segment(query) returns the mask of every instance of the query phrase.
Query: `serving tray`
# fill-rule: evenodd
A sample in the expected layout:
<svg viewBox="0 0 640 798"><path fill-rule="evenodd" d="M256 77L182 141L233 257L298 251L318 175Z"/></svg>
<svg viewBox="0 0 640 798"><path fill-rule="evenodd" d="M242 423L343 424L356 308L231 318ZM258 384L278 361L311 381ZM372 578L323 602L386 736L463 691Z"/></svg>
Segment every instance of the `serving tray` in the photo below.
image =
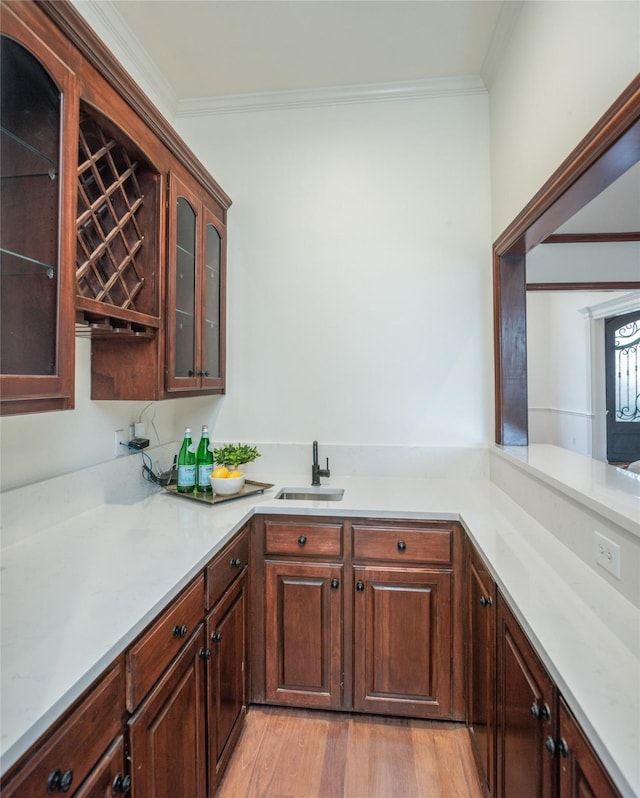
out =
<svg viewBox="0 0 640 798"><path fill-rule="evenodd" d="M177 493L177 485L172 485L164 486L164 490L174 495L179 497L196 501L210 505L213 505L232 500L238 499L250 495L262 493L267 489L275 486L271 483L264 483L246 479L243 487L238 493L231 495L218 495L206 494L201 492L187 493Z"/></svg>

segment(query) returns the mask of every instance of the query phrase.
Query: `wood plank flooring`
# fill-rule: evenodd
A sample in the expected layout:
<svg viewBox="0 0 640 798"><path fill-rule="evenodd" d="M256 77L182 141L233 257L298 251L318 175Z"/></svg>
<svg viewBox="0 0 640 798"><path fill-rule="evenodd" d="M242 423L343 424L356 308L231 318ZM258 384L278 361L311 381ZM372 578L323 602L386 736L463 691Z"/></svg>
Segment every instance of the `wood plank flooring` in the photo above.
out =
<svg viewBox="0 0 640 798"><path fill-rule="evenodd" d="M217 798L396 798L484 798L484 793L479 780L467 729L461 724L273 707L251 706L248 712L244 730L216 794Z"/></svg>

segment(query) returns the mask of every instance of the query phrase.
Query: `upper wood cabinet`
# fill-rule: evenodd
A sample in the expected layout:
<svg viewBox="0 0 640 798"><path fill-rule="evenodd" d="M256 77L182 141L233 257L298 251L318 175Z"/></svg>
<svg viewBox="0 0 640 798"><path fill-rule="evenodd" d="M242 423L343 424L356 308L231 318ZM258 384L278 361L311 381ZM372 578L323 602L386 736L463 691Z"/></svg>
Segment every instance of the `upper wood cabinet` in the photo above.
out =
<svg viewBox="0 0 640 798"><path fill-rule="evenodd" d="M231 201L67 0L18 0L2 8L2 93L0 286L2 307L0 358L2 414L73 408L75 334L92 337L92 399L147 400L225 392L226 213Z"/></svg>
<svg viewBox="0 0 640 798"><path fill-rule="evenodd" d="M4 4L0 21L1 88L0 193L0 406L2 414L9 414L71 408L74 400L73 211L76 148L73 141L79 115L76 74L57 57L54 50L57 39L54 26L44 20L40 26L27 24L14 13L13 4Z"/></svg>
<svg viewBox="0 0 640 798"><path fill-rule="evenodd" d="M225 335L226 234L224 209L219 206L193 181L186 181L173 172L170 176L169 201L169 262L167 291L166 350L166 388L168 392L207 393L220 393L224 391L225 375Z"/></svg>

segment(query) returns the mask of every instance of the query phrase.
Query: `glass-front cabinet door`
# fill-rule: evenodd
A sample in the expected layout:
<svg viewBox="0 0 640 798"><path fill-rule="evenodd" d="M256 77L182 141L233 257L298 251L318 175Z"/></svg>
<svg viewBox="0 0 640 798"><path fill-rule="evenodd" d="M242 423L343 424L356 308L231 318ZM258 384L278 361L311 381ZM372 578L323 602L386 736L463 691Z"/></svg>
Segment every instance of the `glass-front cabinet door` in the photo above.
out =
<svg viewBox="0 0 640 798"><path fill-rule="evenodd" d="M219 222L209 209L204 206L204 247L205 257L202 286L204 312L202 338L203 385L209 388L224 388L225 349L224 345L225 305L224 301L225 291L224 278L225 274L224 261L225 254L224 239L224 231Z"/></svg>
<svg viewBox="0 0 640 798"><path fill-rule="evenodd" d="M166 382L167 392L220 393L224 389L225 259L224 224L204 203L197 186L191 186L172 173L170 177L170 205L171 213L169 235L170 264L167 297L167 316L168 322L166 359L167 367Z"/></svg>
<svg viewBox="0 0 640 798"><path fill-rule="evenodd" d="M74 75L7 8L3 11L0 44L0 371L1 413L8 414L73 407L74 336L72 231L69 199L73 194L75 173L73 167L73 132L77 127L78 107Z"/></svg>

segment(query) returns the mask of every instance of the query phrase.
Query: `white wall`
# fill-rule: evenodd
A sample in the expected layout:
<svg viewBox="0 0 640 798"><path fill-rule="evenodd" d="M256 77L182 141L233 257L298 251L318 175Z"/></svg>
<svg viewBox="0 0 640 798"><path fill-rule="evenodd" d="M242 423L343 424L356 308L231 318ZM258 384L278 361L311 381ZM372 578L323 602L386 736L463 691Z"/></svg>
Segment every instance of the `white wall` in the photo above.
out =
<svg viewBox="0 0 640 798"><path fill-rule="evenodd" d="M228 393L216 412L214 437L263 441L414 445L474 445L491 439L491 348L488 120L486 95L237 113L178 119L178 130L234 200L229 213L228 278Z"/></svg>
<svg viewBox="0 0 640 798"><path fill-rule="evenodd" d="M555 291L551 292L528 292L527 297L527 366L529 417L529 443L549 443L589 456L593 455L594 416L597 409L594 405L593 380L590 321L587 315L581 312L584 308L624 296L623 292L574 291L570 292Z"/></svg>
<svg viewBox="0 0 640 798"><path fill-rule="evenodd" d="M504 230L621 93L640 70L640 5L637 1L595 0L587 2L528 0L524 3L511 39L490 86L491 141L492 221L494 239Z"/></svg>

